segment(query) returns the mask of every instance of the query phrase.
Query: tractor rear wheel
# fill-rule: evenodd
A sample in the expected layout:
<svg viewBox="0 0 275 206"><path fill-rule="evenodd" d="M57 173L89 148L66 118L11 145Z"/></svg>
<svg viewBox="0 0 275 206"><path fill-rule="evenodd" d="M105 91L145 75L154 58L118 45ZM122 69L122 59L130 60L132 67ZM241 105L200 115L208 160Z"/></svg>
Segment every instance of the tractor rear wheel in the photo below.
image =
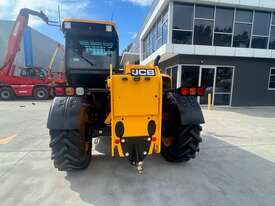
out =
<svg viewBox="0 0 275 206"><path fill-rule="evenodd" d="M78 130L50 130L50 136L51 138L50 142L50 146L52 150L52 154L51 157L54 162L54 167L61 171L66 171L79 170L84 169L88 167L91 159L91 150L92 142L86 142L84 136L83 138Z"/></svg>
<svg viewBox="0 0 275 206"><path fill-rule="evenodd" d="M36 100L45 100L49 99L49 90L45 87L38 87L34 88L33 92L33 96L34 96Z"/></svg>
<svg viewBox="0 0 275 206"><path fill-rule="evenodd" d="M0 88L0 99L7 101L7 100L11 100L15 98L15 95L13 91L10 87L4 87Z"/></svg>
<svg viewBox="0 0 275 206"><path fill-rule="evenodd" d="M165 159L170 162L179 162L188 161L196 157L196 153L199 152L199 144L202 140L200 136L201 127L198 125L182 125L175 129L176 130L173 137L168 141L164 138L162 138L162 154Z"/></svg>

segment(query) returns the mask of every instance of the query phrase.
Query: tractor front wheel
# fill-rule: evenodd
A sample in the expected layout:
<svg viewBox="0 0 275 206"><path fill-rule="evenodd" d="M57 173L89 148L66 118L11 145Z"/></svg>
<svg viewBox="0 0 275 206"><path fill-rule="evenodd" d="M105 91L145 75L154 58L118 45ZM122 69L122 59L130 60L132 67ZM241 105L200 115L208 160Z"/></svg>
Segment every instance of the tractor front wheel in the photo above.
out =
<svg viewBox="0 0 275 206"><path fill-rule="evenodd" d="M54 162L54 166L61 171L66 171L79 170L84 169L88 167L91 159L91 150L92 142L86 142L84 136L83 138L78 130L50 130L50 135L51 139L50 142L50 146L52 150L52 155L51 157Z"/></svg>

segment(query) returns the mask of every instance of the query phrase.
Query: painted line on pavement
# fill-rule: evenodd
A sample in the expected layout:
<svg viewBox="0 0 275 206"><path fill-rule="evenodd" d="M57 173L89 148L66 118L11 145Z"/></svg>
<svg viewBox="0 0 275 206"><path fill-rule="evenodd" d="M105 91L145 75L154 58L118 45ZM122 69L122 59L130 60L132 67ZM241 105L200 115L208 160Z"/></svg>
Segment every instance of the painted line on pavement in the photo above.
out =
<svg viewBox="0 0 275 206"><path fill-rule="evenodd" d="M16 135L9 136L5 138L0 138L0 145L4 145L9 143L18 135L14 134Z"/></svg>

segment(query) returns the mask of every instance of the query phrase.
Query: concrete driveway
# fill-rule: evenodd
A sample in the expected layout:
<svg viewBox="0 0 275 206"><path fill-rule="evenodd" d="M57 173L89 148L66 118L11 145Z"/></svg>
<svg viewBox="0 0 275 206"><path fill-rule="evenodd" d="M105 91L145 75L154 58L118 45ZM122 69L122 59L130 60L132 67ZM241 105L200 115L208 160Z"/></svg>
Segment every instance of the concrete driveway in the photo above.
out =
<svg viewBox="0 0 275 206"><path fill-rule="evenodd" d="M110 150L108 139L102 139L95 147L94 155L89 168L85 171L68 173L57 171L53 166L50 156L48 131L46 127L46 121L50 102L15 101L17 102L0 102L0 205L6 206L23 205L33 206L42 205L94 205L99 206L103 205L110 206L149 205L212 206L257 206L273 206L275 202L275 108L247 108L219 109L212 111L203 110L207 123L204 127L203 134L203 141L200 154L196 159L184 164L174 164L168 163L160 156L153 156L146 159L145 164L145 170L143 175L138 175L135 169L131 167L125 159L113 159L108 155Z"/></svg>

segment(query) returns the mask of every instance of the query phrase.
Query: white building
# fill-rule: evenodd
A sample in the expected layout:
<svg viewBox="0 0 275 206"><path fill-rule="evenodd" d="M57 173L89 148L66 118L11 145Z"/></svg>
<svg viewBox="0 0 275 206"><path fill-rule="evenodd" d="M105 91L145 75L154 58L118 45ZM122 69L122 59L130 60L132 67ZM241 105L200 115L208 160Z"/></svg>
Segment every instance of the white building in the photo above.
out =
<svg viewBox="0 0 275 206"><path fill-rule="evenodd" d="M143 24L135 41L131 49L123 55L122 63L132 63L139 60L141 64L145 64L152 63L157 55L161 55L161 68L173 75L173 79L174 87L187 86L204 86L213 96L213 105L251 106L264 106L275 105L275 0L155 0L149 13ZM207 98L203 97L199 99L201 104L206 104Z"/></svg>

